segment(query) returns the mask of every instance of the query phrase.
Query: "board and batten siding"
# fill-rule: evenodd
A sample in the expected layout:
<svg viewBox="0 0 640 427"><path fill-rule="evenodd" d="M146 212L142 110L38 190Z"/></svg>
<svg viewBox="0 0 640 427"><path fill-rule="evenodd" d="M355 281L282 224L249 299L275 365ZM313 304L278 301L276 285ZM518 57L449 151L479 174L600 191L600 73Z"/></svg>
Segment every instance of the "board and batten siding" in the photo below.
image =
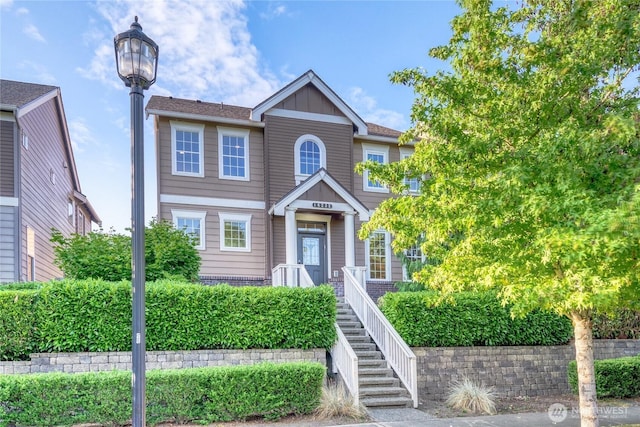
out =
<svg viewBox="0 0 640 427"><path fill-rule="evenodd" d="M7 120L0 120L0 197L13 197L17 196L15 193L15 155L16 143L15 139L16 133L16 126L15 122Z"/></svg>
<svg viewBox="0 0 640 427"><path fill-rule="evenodd" d="M275 105L274 108L312 113L340 116L344 118L344 114L336 107L334 103L325 96L312 84L308 84L281 102Z"/></svg>
<svg viewBox="0 0 640 427"><path fill-rule="evenodd" d="M318 137L325 145L327 159L326 170L348 190L352 191L353 164L352 159L353 129L351 125L330 123L265 115L265 123L268 130L265 139L265 145L268 178L268 205L271 206L296 186L295 179L294 146L299 137L308 134Z"/></svg>
<svg viewBox="0 0 640 427"><path fill-rule="evenodd" d="M158 124L156 144L158 162L157 166L158 186L158 194L165 194L187 196L224 198L257 201L264 201L263 131L259 128L244 128L221 125L222 127L243 130L249 130L249 157L250 165L249 173L250 181L242 181L219 178L218 139L217 123L175 120L180 123L198 125L204 125L204 146L202 155L204 159L204 177L192 177L172 174L172 135L170 122L169 118L161 117Z"/></svg>
<svg viewBox="0 0 640 427"><path fill-rule="evenodd" d="M263 210L225 208L163 203L159 213L162 218L172 221L172 210L188 211L201 213L206 211L205 224L205 250L198 250L202 260L200 272L201 276L233 276L265 278L266 254L266 233L265 216ZM251 215L251 250L247 252L238 252L221 250L220 220L219 213Z"/></svg>
<svg viewBox="0 0 640 427"><path fill-rule="evenodd" d="M74 188L70 172L63 134L60 125L63 116L54 98L21 117L21 125L29 140L28 149L21 145L21 204L22 210L21 249L24 255L27 250L27 226L35 231L35 254L36 268L34 280L45 281L62 277L63 273L54 263L53 245L50 241L52 227L57 229L67 236L76 231L68 214L68 204ZM22 258L21 277L27 278L27 255Z"/></svg>

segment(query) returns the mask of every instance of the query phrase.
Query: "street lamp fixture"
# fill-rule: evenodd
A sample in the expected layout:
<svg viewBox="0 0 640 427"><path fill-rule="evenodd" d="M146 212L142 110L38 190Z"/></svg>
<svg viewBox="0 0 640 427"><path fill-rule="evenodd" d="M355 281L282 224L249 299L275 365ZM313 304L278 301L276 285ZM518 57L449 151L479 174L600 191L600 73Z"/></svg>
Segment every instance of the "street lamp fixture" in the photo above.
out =
<svg viewBox="0 0 640 427"><path fill-rule="evenodd" d="M132 423L133 427L144 427L146 423L145 412L146 408L145 327L145 255L144 232L145 227L144 202L144 166L143 91L151 86L156 80L158 45L144 34L136 16L128 31L118 34L114 39L117 72L127 87L131 88L130 94L131 108L131 150L132 172L132 288L133 292L132 341L132 394L133 412Z"/></svg>

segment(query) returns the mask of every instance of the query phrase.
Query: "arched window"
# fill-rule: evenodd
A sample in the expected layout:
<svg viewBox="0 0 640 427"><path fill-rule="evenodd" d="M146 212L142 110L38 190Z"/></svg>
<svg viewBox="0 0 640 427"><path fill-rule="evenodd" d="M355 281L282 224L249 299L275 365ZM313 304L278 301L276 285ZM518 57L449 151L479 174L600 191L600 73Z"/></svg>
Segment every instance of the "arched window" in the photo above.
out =
<svg viewBox="0 0 640 427"><path fill-rule="evenodd" d="M295 180L297 185L311 175L321 168L326 168L326 153L324 143L316 136L307 134L298 138L294 146L295 170Z"/></svg>

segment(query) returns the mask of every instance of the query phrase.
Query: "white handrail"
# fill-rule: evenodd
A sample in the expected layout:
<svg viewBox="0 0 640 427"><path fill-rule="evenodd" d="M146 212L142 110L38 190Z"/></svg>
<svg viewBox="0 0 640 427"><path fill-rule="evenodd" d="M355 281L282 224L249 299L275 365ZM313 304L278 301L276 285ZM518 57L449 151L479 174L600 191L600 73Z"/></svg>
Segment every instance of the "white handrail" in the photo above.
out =
<svg viewBox="0 0 640 427"><path fill-rule="evenodd" d="M313 287L314 283L303 264L280 264L272 269L272 285L275 286L300 287L306 288L307 287Z"/></svg>
<svg viewBox="0 0 640 427"><path fill-rule="evenodd" d="M332 360L335 373L339 372L347 388L351 394L356 405L359 403L359 386L358 363L358 357L350 345L337 323L335 325L338 338L331 351Z"/></svg>
<svg viewBox="0 0 640 427"><path fill-rule="evenodd" d="M351 307L368 333L375 342L391 367L408 390L413 400L414 408L418 408L417 377L417 364L415 355L365 291L363 284L358 282L352 271L353 267L343 267L344 279L344 292L345 300Z"/></svg>

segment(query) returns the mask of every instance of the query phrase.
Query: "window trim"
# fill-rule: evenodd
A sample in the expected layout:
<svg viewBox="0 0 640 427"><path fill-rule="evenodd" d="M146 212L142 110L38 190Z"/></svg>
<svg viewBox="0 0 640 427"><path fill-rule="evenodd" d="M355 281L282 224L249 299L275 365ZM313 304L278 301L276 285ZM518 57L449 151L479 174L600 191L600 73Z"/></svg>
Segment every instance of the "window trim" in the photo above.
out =
<svg viewBox="0 0 640 427"><path fill-rule="evenodd" d="M389 147L387 146L374 145L366 144L362 144L363 154L363 162L367 162L369 154L382 155L383 157L383 164L389 164ZM363 191L368 192L389 193L389 189L385 184L381 187L373 187L369 186L369 171L365 168L363 175Z"/></svg>
<svg viewBox="0 0 640 427"><path fill-rule="evenodd" d="M409 178L405 177L403 180L404 185L405 184L409 186L408 187L407 192L411 194L418 194L420 190L420 180L416 177L417 178ZM404 147L402 147L398 150L400 150L400 160L403 160L410 156L414 154L414 150ZM415 179L417 184L417 189L413 190L412 191L411 187L409 183L409 180L413 180Z"/></svg>
<svg viewBox="0 0 640 427"><path fill-rule="evenodd" d="M300 155L300 149L303 143L307 141L312 141L318 146L320 153L320 168L327 169L326 149L325 145L319 137L311 134L304 134L297 139L294 145L294 160L295 170L294 174L296 185L298 185L312 174L304 174L301 172Z"/></svg>
<svg viewBox="0 0 640 427"><path fill-rule="evenodd" d="M178 229L178 218L194 219L198 219L200 222L200 227L199 244L194 247L198 250L206 250L206 219L207 211L195 211L183 210L171 209L172 219L173 224L176 229Z"/></svg>
<svg viewBox="0 0 640 427"><path fill-rule="evenodd" d="M402 269L403 281L407 282L408 281L413 281L413 280L408 274L407 267L403 262ZM422 262L424 263L426 261L426 257L422 250L421 246L420 244L416 244L415 246L419 248L421 261ZM403 255L408 258L407 253L409 250L413 248L413 247L403 250Z"/></svg>
<svg viewBox="0 0 640 427"><path fill-rule="evenodd" d="M204 124L197 124L171 120L170 122L171 132L171 147L172 169L172 175L194 177L204 177ZM177 171L176 141L177 137L176 132L178 131L194 132L199 134L199 173Z"/></svg>
<svg viewBox="0 0 640 427"><path fill-rule="evenodd" d="M249 137L251 132L247 129L231 128L227 127L217 126L218 140L218 167L219 173L218 175L219 179L245 181L250 181L250 141ZM224 175L224 167L223 144L224 136L243 137L245 142L244 154L245 168L245 176L240 176Z"/></svg>
<svg viewBox="0 0 640 427"><path fill-rule="evenodd" d="M218 212L219 219L220 241L220 251L231 252L252 252L251 239L251 222L252 214L226 213L222 212ZM232 221L241 221L245 222L246 242L246 247L229 247L225 245L224 225L227 220Z"/></svg>
<svg viewBox="0 0 640 427"><path fill-rule="evenodd" d="M378 233L384 234L385 244L385 278L371 278L370 249L370 236L365 241L365 262L367 274L367 281L373 281L382 282L391 280L391 242L390 233L384 230L376 230L371 234Z"/></svg>

